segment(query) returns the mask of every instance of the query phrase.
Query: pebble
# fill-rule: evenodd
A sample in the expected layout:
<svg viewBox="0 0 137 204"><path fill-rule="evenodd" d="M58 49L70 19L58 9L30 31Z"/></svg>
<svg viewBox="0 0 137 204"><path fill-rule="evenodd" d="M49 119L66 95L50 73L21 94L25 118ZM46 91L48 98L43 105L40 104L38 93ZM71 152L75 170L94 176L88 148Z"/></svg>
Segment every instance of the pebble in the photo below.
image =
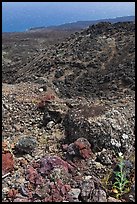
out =
<svg viewBox="0 0 137 204"><path fill-rule="evenodd" d="M122 137L124 139L128 139L130 137L126 134L123 134Z"/></svg>
<svg viewBox="0 0 137 204"><path fill-rule="evenodd" d="M90 180L92 177L93 176L88 175L90 176L85 176L84 179L86 181Z"/></svg>
<svg viewBox="0 0 137 204"><path fill-rule="evenodd" d="M5 195L9 190L9 188L8 187L4 187L2 190L2 191Z"/></svg>
<svg viewBox="0 0 137 204"><path fill-rule="evenodd" d="M42 92L43 92L43 88L40 88L39 91Z"/></svg>
<svg viewBox="0 0 137 204"><path fill-rule="evenodd" d="M79 196L81 190L78 188L73 188L67 193L71 196L72 196L73 199L78 199L78 195Z"/></svg>
<svg viewBox="0 0 137 204"><path fill-rule="evenodd" d="M28 194L24 188L25 187L21 185L20 188L20 193L24 196L28 196Z"/></svg>
<svg viewBox="0 0 137 204"><path fill-rule="evenodd" d="M101 169L103 166L100 162L96 162L95 160L94 165L95 165L97 169Z"/></svg>
<svg viewBox="0 0 137 204"><path fill-rule="evenodd" d="M47 127L46 125L47 129L51 129L55 124L54 121L50 121L47 125Z"/></svg>

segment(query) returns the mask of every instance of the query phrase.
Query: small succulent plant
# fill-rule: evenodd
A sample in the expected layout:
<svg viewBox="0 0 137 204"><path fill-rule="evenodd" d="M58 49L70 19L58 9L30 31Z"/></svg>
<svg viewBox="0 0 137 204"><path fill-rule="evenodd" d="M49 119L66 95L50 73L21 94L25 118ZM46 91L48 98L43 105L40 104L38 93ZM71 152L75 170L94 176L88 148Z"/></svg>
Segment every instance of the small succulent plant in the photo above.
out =
<svg viewBox="0 0 137 204"><path fill-rule="evenodd" d="M114 178L115 182L113 183L112 188L112 192L115 193L116 197L117 198L118 198L124 194L128 192L129 192L130 189L128 184L131 182L127 179L127 174L125 170L125 166L124 161L122 154L119 154L118 161L119 161L117 165L118 165L118 170L114 171L113 170Z"/></svg>
<svg viewBox="0 0 137 204"><path fill-rule="evenodd" d="M110 170L106 176L102 179L102 183L105 189L106 191L107 189L108 194L114 194L112 195L118 199L122 197L121 196L129 192L130 190L130 186L131 182L129 178L127 176L127 170L125 166L125 161L123 156L120 152L117 158L117 162L114 169Z"/></svg>

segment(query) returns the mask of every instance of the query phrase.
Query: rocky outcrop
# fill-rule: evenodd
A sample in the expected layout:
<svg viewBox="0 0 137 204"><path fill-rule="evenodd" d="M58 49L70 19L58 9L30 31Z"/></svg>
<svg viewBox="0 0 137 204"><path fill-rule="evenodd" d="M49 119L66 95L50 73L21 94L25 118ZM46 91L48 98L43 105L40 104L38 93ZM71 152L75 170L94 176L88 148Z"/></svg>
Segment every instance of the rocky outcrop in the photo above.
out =
<svg viewBox="0 0 137 204"><path fill-rule="evenodd" d="M90 104L88 105L83 105L76 107L78 108L73 108L69 110L64 119L63 123L65 127L66 137L68 138L66 138L69 142L73 142L77 139L81 137L83 137L87 139L90 143L91 144L91 148L95 151L100 151L104 148L108 149L112 149L124 152L127 151L133 145L134 141L134 110L132 110L132 107L128 107L131 108L127 112L123 110L119 107L114 107L99 105L94 105Z"/></svg>

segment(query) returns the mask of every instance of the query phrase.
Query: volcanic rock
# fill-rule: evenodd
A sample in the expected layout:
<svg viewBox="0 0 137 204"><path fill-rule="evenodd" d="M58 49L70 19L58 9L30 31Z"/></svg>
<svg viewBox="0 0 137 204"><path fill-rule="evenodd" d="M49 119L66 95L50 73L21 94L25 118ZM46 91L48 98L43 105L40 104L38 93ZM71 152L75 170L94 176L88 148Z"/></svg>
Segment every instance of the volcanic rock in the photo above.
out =
<svg viewBox="0 0 137 204"><path fill-rule="evenodd" d="M40 163L40 167L39 171L42 175L46 175L50 173L50 171L54 169L55 168L59 167L64 169L66 172L74 170L73 169L73 167L68 163L60 158L61 157L55 156L48 156L46 157L42 159L41 159Z"/></svg>
<svg viewBox="0 0 137 204"><path fill-rule="evenodd" d="M35 138L30 136L26 136L28 137L21 138L15 146L15 151L20 154L21 153L30 153L35 149L37 142Z"/></svg>
<svg viewBox="0 0 137 204"><path fill-rule="evenodd" d="M91 158L92 152L90 146L91 148L91 144L86 140L88 139L82 138L78 138L75 142L70 144L67 148L67 153L71 156L79 156L85 159L89 158L90 156Z"/></svg>
<svg viewBox="0 0 137 204"><path fill-rule="evenodd" d="M57 36L60 39L59 33L52 33L52 37L56 35L56 39L52 40L50 36L51 32L47 35L43 32L22 33L18 34L3 34L3 58L2 69L3 75L2 96L2 109L3 113L2 122L2 138L7 146L3 145L2 164L3 177L2 184L2 198L3 202L59 202L71 201L80 202L115 202L124 201L135 202L135 184L134 186L135 152L135 22L113 23L115 24L104 22L92 26L80 32L75 33L61 43L57 40ZM108 173L118 169L118 161L116 157L117 153L123 153L124 159L124 170L126 173L126 178L131 181L130 191L119 199L112 198L112 188L103 190L101 179L107 177ZM113 173L109 179L110 183L115 182ZM52 42L59 42L56 44L48 45ZM13 193L19 190L17 194ZM62 144L63 150L60 148Z"/></svg>
<svg viewBox="0 0 137 204"><path fill-rule="evenodd" d="M14 160L13 155L9 152L2 154L2 173L3 175L11 171L13 171L14 167Z"/></svg>
<svg viewBox="0 0 137 204"><path fill-rule="evenodd" d="M80 199L84 202L107 202L106 193L100 186L98 179L95 177L94 177L90 179L82 182L81 191L80 196L79 194Z"/></svg>
<svg viewBox="0 0 137 204"><path fill-rule="evenodd" d="M75 108L73 108L69 110L65 117L63 121L63 126L64 124L66 134L66 138L68 141L73 142L77 139L81 137L85 138L89 141L91 145L91 149L93 149L93 151L100 151L104 148L114 149L117 150L126 151L130 147L133 142L133 128L134 120L131 116L135 113L133 112L123 112L118 109L111 108L106 106L107 107L105 107L101 105L82 105ZM128 135L128 139L123 139L123 135L126 133ZM130 120L132 120L132 124L128 119L130 113Z"/></svg>
<svg viewBox="0 0 137 204"><path fill-rule="evenodd" d="M110 23L104 22L96 25L92 25L87 29L81 32L73 34L72 36L62 43L57 45L53 46L38 56L33 60L25 66L18 70L14 74L14 78L12 81L12 83L29 80L37 82L38 76L46 81L46 85L52 87L55 91L57 88L59 92L59 96L71 98L77 96L81 96L89 98L94 97L99 97L114 96L116 92L122 92L124 88L128 88L132 91L134 91L135 83L135 26L134 22L122 22L112 24Z"/></svg>

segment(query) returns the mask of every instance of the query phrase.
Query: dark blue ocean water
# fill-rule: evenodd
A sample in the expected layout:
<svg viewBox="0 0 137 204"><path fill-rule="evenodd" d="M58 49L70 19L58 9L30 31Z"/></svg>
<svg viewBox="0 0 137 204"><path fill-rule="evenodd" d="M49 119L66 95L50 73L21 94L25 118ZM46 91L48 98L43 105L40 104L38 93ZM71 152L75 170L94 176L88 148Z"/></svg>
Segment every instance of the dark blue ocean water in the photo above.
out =
<svg viewBox="0 0 137 204"><path fill-rule="evenodd" d="M66 23L84 20L95 20L100 19L111 18L121 16L135 15L135 2L2 2L2 32L21 32L33 27L38 27L45 26L58 25Z"/></svg>

